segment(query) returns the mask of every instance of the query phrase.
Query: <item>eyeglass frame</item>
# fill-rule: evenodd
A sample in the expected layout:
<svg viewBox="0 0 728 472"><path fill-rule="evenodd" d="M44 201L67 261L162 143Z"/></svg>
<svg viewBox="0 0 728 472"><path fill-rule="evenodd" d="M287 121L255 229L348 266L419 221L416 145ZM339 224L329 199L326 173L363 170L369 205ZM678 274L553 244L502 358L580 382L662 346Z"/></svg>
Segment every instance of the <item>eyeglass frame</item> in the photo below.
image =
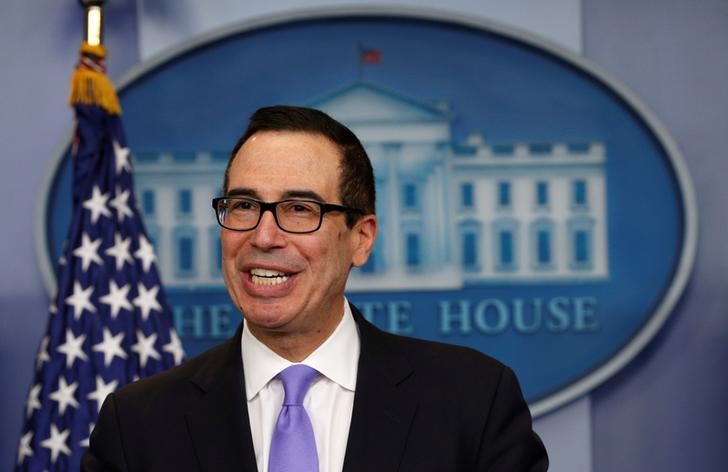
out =
<svg viewBox="0 0 728 472"><path fill-rule="evenodd" d="M212 199L212 205L218 224L223 228L232 231L246 232L256 229L259 225L265 212L270 211L274 218L276 225L280 230L290 234L309 234L318 231L321 227L325 213L333 212L354 213L362 215L366 214L363 210L351 207L308 199L288 199L270 202L261 201L250 197L239 195L230 196L216 197ZM279 222L276 209L279 204L293 202L310 203L318 205L320 209L319 220L318 224L315 229L304 231L291 231L283 228ZM247 229L238 229L225 226L220 219L220 209L217 207L219 202L225 200L244 200L255 202L260 208L257 221L254 226Z"/></svg>

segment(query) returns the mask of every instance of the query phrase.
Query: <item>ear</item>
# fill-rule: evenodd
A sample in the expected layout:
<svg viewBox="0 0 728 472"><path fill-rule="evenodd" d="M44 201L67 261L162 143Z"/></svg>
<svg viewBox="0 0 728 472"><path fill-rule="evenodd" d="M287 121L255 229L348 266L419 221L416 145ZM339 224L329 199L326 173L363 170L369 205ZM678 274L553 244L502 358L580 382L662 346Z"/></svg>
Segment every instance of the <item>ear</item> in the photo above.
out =
<svg viewBox="0 0 728 472"><path fill-rule="evenodd" d="M361 266L366 263L373 248L378 230L378 221L376 215L372 214L368 214L361 217L352 229L353 234L352 243L353 246L352 261L353 266Z"/></svg>

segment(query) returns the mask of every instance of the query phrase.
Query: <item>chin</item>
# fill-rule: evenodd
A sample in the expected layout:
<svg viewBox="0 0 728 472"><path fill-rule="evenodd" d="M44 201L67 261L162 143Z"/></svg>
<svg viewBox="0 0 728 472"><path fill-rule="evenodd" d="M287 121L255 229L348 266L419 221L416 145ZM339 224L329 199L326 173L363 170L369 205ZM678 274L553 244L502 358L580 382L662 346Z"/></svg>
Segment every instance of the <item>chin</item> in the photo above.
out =
<svg viewBox="0 0 728 472"><path fill-rule="evenodd" d="M276 302L264 303L257 302L248 306L248 310L242 309L243 315L249 323L261 328L272 329L282 328L289 323L295 318L295 314L291 308L286 306L276 306Z"/></svg>

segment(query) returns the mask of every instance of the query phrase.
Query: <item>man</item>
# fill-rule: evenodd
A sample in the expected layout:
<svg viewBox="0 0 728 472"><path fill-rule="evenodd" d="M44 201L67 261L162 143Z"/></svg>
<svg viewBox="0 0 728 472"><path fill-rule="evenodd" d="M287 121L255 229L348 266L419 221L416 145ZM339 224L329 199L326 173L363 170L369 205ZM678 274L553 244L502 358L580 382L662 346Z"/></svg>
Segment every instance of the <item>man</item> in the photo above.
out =
<svg viewBox="0 0 728 472"><path fill-rule="evenodd" d="M542 443L532 429L530 415L513 372L493 359L470 349L394 336L374 328L343 296L350 267L365 264L377 235L373 170L363 147L351 131L323 113L312 109L278 106L258 110L232 152L225 175L224 196L212 201L221 229L223 274L230 297L246 318L233 339L175 369L124 387L106 399L83 462L84 470L154 470L374 472L397 471L479 471L500 472L545 471L549 463ZM289 372L301 372L305 379L292 388Z"/></svg>

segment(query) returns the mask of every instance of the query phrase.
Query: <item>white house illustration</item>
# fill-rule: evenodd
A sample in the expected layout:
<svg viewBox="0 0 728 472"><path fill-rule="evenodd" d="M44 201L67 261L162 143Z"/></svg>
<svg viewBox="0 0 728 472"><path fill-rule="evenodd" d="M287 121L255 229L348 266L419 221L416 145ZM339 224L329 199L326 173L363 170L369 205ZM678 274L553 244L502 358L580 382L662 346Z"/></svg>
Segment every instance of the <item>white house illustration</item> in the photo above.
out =
<svg viewBox="0 0 728 472"><path fill-rule="evenodd" d="M377 211L381 230L373 253L367 265L354 271L349 281L349 291L456 289L475 284L524 284L606 279L608 275L605 156L604 146L598 142L576 143L489 143L476 131L463 142L454 142L452 135L453 114L444 106L421 102L371 83L359 81L310 103L350 127L363 143L374 165L377 190ZM135 177L138 196L150 237L155 241L163 280L169 288L221 287L219 233L209 201L218 194L228 153L171 151L135 153Z"/></svg>

